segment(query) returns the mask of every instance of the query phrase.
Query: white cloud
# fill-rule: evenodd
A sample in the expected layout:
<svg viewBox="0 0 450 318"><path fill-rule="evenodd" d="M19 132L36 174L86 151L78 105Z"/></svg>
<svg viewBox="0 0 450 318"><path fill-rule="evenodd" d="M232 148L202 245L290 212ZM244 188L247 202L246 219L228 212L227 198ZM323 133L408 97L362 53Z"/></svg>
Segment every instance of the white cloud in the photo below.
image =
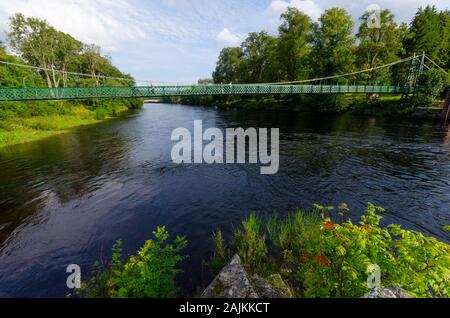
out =
<svg viewBox="0 0 450 318"><path fill-rule="evenodd" d="M101 46L108 51L115 51L120 43L126 41L136 41L148 38L146 31L142 27L140 22L142 19L132 5L123 0L74 0L70 1L50 0L43 1L39 0L18 1L4 0L0 0L0 27L4 30L8 29L8 18L15 13L22 13L25 15L45 19L52 25L58 29L69 34L82 41L88 43L95 43Z"/></svg>
<svg viewBox="0 0 450 318"><path fill-rule="evenodd" d="M217 46L220 48L228 47L232 47L239 46L241 42L241 38L237 35L231 32L228 28L225 28L217 35L216 40Z"/></svg>
<svg viewBox="0 0 450 318"><path fill-rule="evenodd" d="M21 12L28 16L44 18L57 28L87 43L95 43L101 46L113 59L114 64L139 78L162 79L169 81L206 77L213 70L219 47L233 45L238 45L248 32L264 30L275 36L280 23L279 16L290 6L298 8L316 20L325 9L338 6L346 8L356 21L370 3L377 3L382 7L391 9L399 21L409 22L420 5L436 4L439 10L448 8L448 0L303 0L188 0L8 0L0 0L0 40L4 40L4 31L7 30L8 17L17 12Z"/></svg>
<svg viewBox="0 0 450 318"><path fill-rule="evenodd" d="M313 1L309 0L292 0L288 1L278 0L273 0L268 8L269 13L273 16L278 17L287 10L288 7L293 7L298 9L306 14L311 17L314 21L318 20L323 11L320 6Z"/></svg>

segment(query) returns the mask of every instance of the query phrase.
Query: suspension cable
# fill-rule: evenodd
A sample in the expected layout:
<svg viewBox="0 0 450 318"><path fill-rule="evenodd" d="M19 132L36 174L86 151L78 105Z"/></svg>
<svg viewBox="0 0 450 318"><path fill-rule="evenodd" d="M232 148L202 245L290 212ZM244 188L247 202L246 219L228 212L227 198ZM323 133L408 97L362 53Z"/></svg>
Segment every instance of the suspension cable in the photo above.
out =
<svg viewBox="0 0 450 318"><path fill-rule="evenodd" d="M319 78L295 81L278 82L268 83L264 83L252 84L255 85L272 85L293 84L297 84L321 81L339 78L359 74L393 66L402 63L403 63L417 58L421 56L413 56L383 65L363 70L337 75ZM46 68L16 63L5 61L0 61L0 64L8 65L43 71L49 71L58 73L62 73L66 75L71 75L83 77L92 77L92 74L73 72L64 71L50 68ZM102 75L98 75L97 77L103 79L107 79L124 81L129 82L141 82L149 84L158 83L163 84L172 84L179 85L181 82L169 82L149 80L137 80L130 78L118 77L114 77ZM447 72L435 62L425 55L428 60L440 70L447 74ZM426 65L425 65L428 69L430 68ZM251 83L246 85L252 85Z"/></svg>
<svg viewBox="0 0 450 318"><path fill-rule="evenodd" d="M417 58L420 56L412 56L407 58L394 62L380 66L375 67L359 71L352 72L344 74L337 75L319 78L310 79L306 80L294 81L284 82L266 83L263 84L267 85L271 85L292 84L296 84L312 82L317 82L317 81L333 79L343 77L349 76L372 71L383 68L388 67L409 61Z"/></svg>
<svg viewBox="0 0 450 318"><path fill-rule="evenodd" d="M93 77L93 75L91 74L74 72L64 71L56 69L40 67L23 64L16 63L5 61L0 61L0 64L8 65L12 66L25 68L43 71L49 71L57 73L61 73L66 75L70 75L84 77ZM180 82L169 82L149 80L137 80L130 78L118 77L114 77L102 75L98 75L97 77L103 79L117 80L121 81L132 82L141 82L149 84L153 83L168 84L174 84L178 85Z"/></svg>
<svg viewBox="0 0 450 318"><path fill-rule="evenodd" d="M449 73L430 58L426 55L424 56L434 65L440 70L447 74Z"/></svg>

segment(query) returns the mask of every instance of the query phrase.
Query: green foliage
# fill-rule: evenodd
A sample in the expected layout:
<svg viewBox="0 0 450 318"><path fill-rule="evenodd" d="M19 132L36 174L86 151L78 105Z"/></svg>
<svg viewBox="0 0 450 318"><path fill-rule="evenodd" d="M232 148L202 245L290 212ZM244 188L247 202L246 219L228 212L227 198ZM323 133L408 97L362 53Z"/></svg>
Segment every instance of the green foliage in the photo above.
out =
<svg viewBox="0 0 450 318"><path fill-rule="evenodd" d="M229 261L231 256L231 252L226 243L221 231L217 230L218 231L214 232L212 237L214 248L214 253L213 257L209 260L204 262L203 264L210 272L215 273L219 272Z"/></svg>
<svg viewBox="0 0 450 318"><path fill-rule="evenodd" d="M212 75L215 83L221 84L222 83L241 83L240 66L243 53L241 48L224 48L221 52L218 59L216 68Z"/></svg>
<svg viewBox="0 0 450 318"><path fill-rule="evenodd" d="M61 83L65 84L66 78L63 73L54 72L54 68L64 71L68 70L69 65L73 63L80 51L82 46L81 42L66 34L57 30L48 24L47 21L34 18L27 18L22 14L18 13L10 18L10 31L8 35L12 48L26 60L32 64L43 68L44 78L46 79L48 87L59 87Z"/></svg>
<svg viewBox="0 0 450 318"><path fill-rule="evenodd" d="M342 74L353 70L355 56L353 46L355 42L355 38L352 34L354 23L350 14L345 9L339 8L333 8L325 11L314 28L313 49L312 53L317 64L315 70L315 75L325 76Z"/></svg>
<svg viewBox="0 0 450 318"><path fill-rule="evenodd" d="M10 31L8 35L11 48L17 53L18 57L7 54L4 47L0 45L0 60L12 64L0 64L0 86L9 88L26 87L92 86L105 85L127 85L134 80L128 75L124 74L114 67L109 59L101 55L100 48L94 45L86 45L68 35L53 28L47 21L34 18L28 18L21 14L16 14L10 18ZM94 122L94 119L102 120L115 116L128 109L141 107L143 103L142 99L113 99L108 100L70 101L66 102L54 101L26 102L0 102L0 147L35 140L75 126ZM65 71L90 74L90 77L77 78L73 76L64 76L63 73L54 71L53 69ZM27 64L47 69L38 72L28 68L19 67L13 64ZM104 80L101 75L124 78L130 80Z"/></svg>
<svg viewBox="0 0 450 318"><path fill-rule="evenodd" d="M405 40L405 44L408 54L418 54L425 52L431 59L448 68L450 59L449 57L450 39L450 11L448 10L438 12L435 6L427 6L424 8L420 7L410 26L409 36Z"/></svg>
<svg viewBox="0 0 450 318"><path fill-rule="evenodd" d="M243 58L240 65L241 69L240 73L242 77L242 82L247 83L262 83L270 81L273 75L273 72L276 71L276 65L273 63L276 45L276 39L264 32L251 32L241 45L243 53Z"/></svg>
<svg viewBox="0 0 450 318"><path fill-rule="evenodd" d="M242 222L243 228L235 231L232 245L234 250L238 253L250 274L262 271L263 270L265 261L267 254L267 250L265 242L266 238L262 228L262 223L257 217L255 213L251 213L248 219L247 219Z"/></svg>
<svg viewBox="0 0 450 318"><path fill-rule="evenodd" d="M107 110L104 108L100 107L95 110L95 118L98 120L103 120L107 118L108 114Z"/></svg>
<svg viewBox="0 0 450 318"><path fill-rule="evenodd" d="M450 75L446 74L441 70L437 69L431 69L426 71L421 79L420 88L421 88L420 93L425 94L430 104L435 99L440 97L444 97L444 92L445 94L447 88L450 84Z"/></svg>
<svg viewBox="0 0 450 318"><path fill-rule="evenodd" d="M406 31L404 27L398 27L395 21L394 15L387 9L381 11L380 15L381 19L379 28L370 27L369 20L372 12L365 12L360 19L361 23L357 36L360 41L356 51L358 64L362 69L367 68L372 68L398 60L404 54L404 50L402 41L406 35ZM367 82L381 84L385 83L389 84L391 79L390 69L381 69L358 77L358 81L366 80Z"/></svg>
<svg viewBox="0 0 450 318"><path fill-rule="evenodd" d="M0 64L0 86L8 88L15 87L41 87L45 86L44 82L39 74L37 74L29 69L24 68L15 66L14 65ZM5 62L17 64L23 64L23 61L16 57L6 53L4 48L0 46L0 60Z"/></svg>
<svg viewBox="0 0 450 318"><path fill-rule="evenodd" d="M415 297L450 297L450 246L433 238L427 237L418 232L405 230L398 225L380 226L382 209L369 203L358 224L354 224L347 216L351 212L346 204L341 204L338 208L315 205L315 212L305 213L299 210L282 218L275 216L268 219L266 228L270 241L269 250L257 244L265 241L265 235L261 229L262 223L254 214L243 223L245 229L236 232L234 240L244 247L237 250L246 267L261 275L270 275L277 271L294 289L296 296L305 297L360 297L370 290L367 284L368 270L374 263L381 268L381 286L399 286ZM263 267L256 265L261 262L272 265ZM247 253L258 249L260 253ZM332 218L341 220L335 223Z"/></svg>
<svg viewBox="0 0 450 318"><path fill-rule="evenodd" d="M279 28L279 37L277 45L277 56L282 74L282 79L293 81L300 79L306 79L309 74L308 60L310 51L311 34L313 25L310 18L305 14L295 8L288 8L287 12L283 13L281 16L282 23Z"/></svg>
<svg viewBox="0 0 450 318"><path fill-rule="evenodd" d="M178 291L175 285L175 276L182 271L176 268L177 264L186 258L180 255L181 251L186 247L188 241L183 237L177 237L173 243L168 243L169 235L165 227L159 227L153 232L155 240L148 240L138 252L136 256L132 256L126 261L123 260L122 246L122 241L118 241L113 247L111 260L106 267L101 266L97 263L92 277L88 282L83 284L82 295L92 298L142 298L146 297L151 298L166 298L175 297Z"/></svg>
<svg viewBox="0 0 450 318"><path fill-rule="evenodd" d="M396 24L394 15L388 10L381 10L381 27L371 27L368 22L371 12L365 12L360 19L360 26L355 38L353 34L354 23L349 13L343 8L333 8L325 11L317 23L312 23L308 17L295 8L290 8L282 14L278 37L272 37L264 32L251 32L239 48L224 48L220 54L213 76L215 83L252 83L290 81L298 81L310 78L343 74L358 69L372 68L396 61L405 57L424 52L446 69L450 69L450 10L439 12L433 7L420 8L410 26L404 23ZM390 101L384 105L384 100L364 102L348 102L353 96L330 96L312 96L302 99L302 107L325 112L338 112L354 108L360 113L402 114L413 111L417 103L410 103L410 107L401 101ZM338 84L385 85L403 85L407 74L407 64L400 64L388 68L378 69L368 73L359 74L338 80ZM201 97L181 99L191 104L214 105L246 104L247 100L242 98L217 96L206 98ZM438 80L434 74L428 87L421 95L421 105L429 105L443 91L436 92L441 85L434 85ZM286 96L283 102L299 104L299 98L295 96ZM323 86L337 82L322 81Z"/></svg>

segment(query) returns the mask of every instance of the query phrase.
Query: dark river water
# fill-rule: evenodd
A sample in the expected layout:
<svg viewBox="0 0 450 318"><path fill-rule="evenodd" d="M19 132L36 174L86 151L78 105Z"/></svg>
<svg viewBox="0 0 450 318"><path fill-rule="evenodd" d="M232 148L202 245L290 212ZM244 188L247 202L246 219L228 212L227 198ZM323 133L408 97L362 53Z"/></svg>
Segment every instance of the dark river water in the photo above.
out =
<svg viewBox="0 0 450 318"><path fill-rule="evenodd" d="M0 150L0 297L62 297L70 292L66 286L66 267L70 264L79 264L86 275L95 261L108 255L115 240L123 238L125 253L135 252L151 234L157 225L166 225L171 234L186 235L190 244L185 252L191 256L182 265L185 271L179 278L183 296L195 292L196 286L206 281L201 269L201 261L210 255L212 248L210 237L213 231L221 227L227 236L251 210L261 214L284 213L297 207L310 208L314 203L331 204L348 203L353 210L362 210L369 201L385 207L384 221L397 223L449 242L450 235L441 228L450 224L450 132L439 122L416 120L308 114L292 112L228 110L172 105L154 104L123 118L93 126L81 127L68 134ZM193 121L202 119L205 127L251 127L280 128L280 169L277 175L260 175L260 165L177 165L171 162L172 130L181 126L193 130Z"/></svg>

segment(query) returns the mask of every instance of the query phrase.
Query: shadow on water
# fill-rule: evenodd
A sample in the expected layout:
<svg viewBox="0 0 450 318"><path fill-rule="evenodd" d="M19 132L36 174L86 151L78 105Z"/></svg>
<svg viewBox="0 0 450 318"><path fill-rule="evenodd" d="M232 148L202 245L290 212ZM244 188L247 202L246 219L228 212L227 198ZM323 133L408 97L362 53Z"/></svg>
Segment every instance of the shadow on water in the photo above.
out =
<svg viewBox="0 0 450 318"><path fill-rule="evenodd" d="M125 252L133 252L149 237L156 226L165 224L173 235L186 235L190 243L187 252L191 257L182 265L189 274L179 277L185 295L191 293L202 279L201 262L211 251L210 234L220 226L228 237L234 228L251 210L261 214L284 213L297 207L311 207L313 203L334 204L346 202L355 210L362 210L368 200L386 208L385 222L396 222L449 242L449 236L441 227L450 224L450 196L448 192L450 180L450 133L437 122L336 115L323 115L288 112L230 110L158 104L147 106L141 111L122 119L78 129L66 135L57 136L41 141L0 150L0 296L44 297L49 296L61 297L70 292L65 288L66 266L73 263L81 265L84 273L88 272L95 260L108 255L114 241L123 237ZM204 127L280 127L280 172L272 176L261 176L258 165L176 165L171 162L171 132L180 126L193 130L193 120L203 119Z"/></svg>

